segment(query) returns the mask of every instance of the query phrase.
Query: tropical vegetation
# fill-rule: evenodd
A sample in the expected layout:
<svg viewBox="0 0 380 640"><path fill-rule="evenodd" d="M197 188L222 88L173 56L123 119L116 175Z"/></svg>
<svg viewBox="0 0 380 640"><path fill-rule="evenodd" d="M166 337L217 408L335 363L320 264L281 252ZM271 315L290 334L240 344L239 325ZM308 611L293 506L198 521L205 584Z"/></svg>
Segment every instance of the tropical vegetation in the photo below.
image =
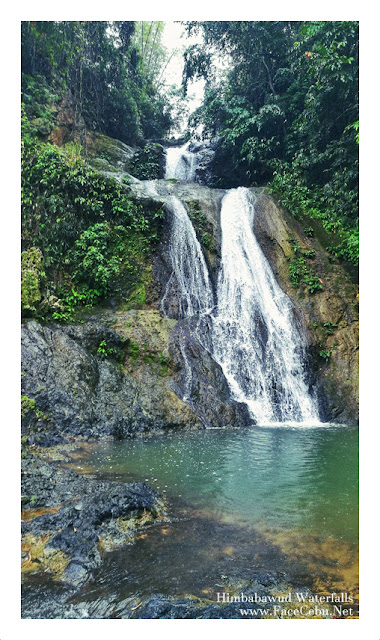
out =
<svg viewBox="0 0 380 640"><path fill-rule="evenodd" d="M313 21L307 22L259 21L186 22L188 34L202 34L202 44L192 46L186 51L183 82L185 89L192 79L202 77L207 81L203 104L192 116L192 130L198 132L201 124L203 137L218 136L220 140L216 161L217 168L215 186L270 185L272 191L291 212L302 219L305 214L320 221L326 230L337 235L338 241L329 247L332 252L357 266L358 260L358 149L359 137L358 92L358 21Z"/></svg>

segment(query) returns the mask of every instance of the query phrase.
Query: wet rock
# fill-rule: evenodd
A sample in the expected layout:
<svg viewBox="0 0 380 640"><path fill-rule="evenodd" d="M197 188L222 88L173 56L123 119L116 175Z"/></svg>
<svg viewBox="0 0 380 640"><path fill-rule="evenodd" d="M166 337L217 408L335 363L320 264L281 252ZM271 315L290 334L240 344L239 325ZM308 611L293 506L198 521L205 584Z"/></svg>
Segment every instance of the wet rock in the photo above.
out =
<svg viewBox="0 0 380 640"><path fill-rule="evenodd" d="M188 594L181 596L175 596L159 593L154 593L140 597L131 597L118 601L117 596L113 595L98 598L94 600L87 601L84 593L82 601L78 602L78 595L73 603L73 591L69 588L62 589L49 585L41 599L39 588L30 589L23 587L23 618L129 619L255 619L262 618L262 614L258 611L252 615L247 616L241 615L240 609L246 607L238 602L220 603L204 599ZM231 594L239 595L242 591L246 596L254 597L255 593L261 597L273 595L272 589L280 586L285 592L291 591L302 593L306 599L314 595L307 587L293 584L289 580L286 584L282 575L273 574L269 577L265 586L260 576L251 585L245 584L237 591L232 589Z"/></svg>
<svg viewBox="0 0 380 640"><path fill-rule="evenodd" d="M87 569L81 564L77 562L70 562L68 566L64 572L62 576L62 581L76 587L81 586L89 577L89 573Z"/></svg>
<svg viewBox="0 0 380 640"><path fill-rule="evenodd" d="M194 413L167 385L165 379L167 372L162 363L162 350L153 346L150 352L144 351L142 343L138 345L140 356L134 360L131 345L132 336L121 335L100 322L91 322L78 326L43 326L33 321L22 327L22 393L34 400L39 410L49 417L46 432L47 444L51 443L48 435L70 434L76 436L97 437L103 435L113 435L123 437L150 430L160 430L168 428L182 428L201 425ZM98 352L99 344L105 340L110 356L102 358ZM24 422L24 434L31 437L31 424ZM149 362L154 352L155 363Z"/></svg>
<svg viewBox="0 0 380 640"><path fill-rule="evenodd" d="M189 148L189 150L195 154L197 163L195 174L195 181L202 185L207 185L212 184L215 180L216 176L213 170L213 163L216 151L220 139L215 138L206 142L192 142Z"/></svg>
<svg viewBox="0 0 380 640"><path fill-rule="evenodd" d="M179 321L171 335L170 342L170 353L176 366L177 371L173 388L177 393L186 397L186 401L204 424L210 427L231 425L238 426L246 426L253 423L246 405L233 400L226 380L220 365L216 363L207 349L200 344L197 338L197 332L201 331L205 340L208 330L206 318L201 327L192 319Z"/></svg>
<svg viewBox="0 0 380 640"><path fill-rule="evenodd" d="M29 510L30 518L22 521L22 541L30 551L31 558L37 558L40 565L36 570L46 570L52 572L55 578L77 587L89 578L92 572L101 562L101 549L110 550L116 546L132 542L137 528L152 522L162 508L158 493L145 483L122 483L107 481L98 481L55 466L30 454L22 463L22 492L24 503L24 510Z"/></svg>

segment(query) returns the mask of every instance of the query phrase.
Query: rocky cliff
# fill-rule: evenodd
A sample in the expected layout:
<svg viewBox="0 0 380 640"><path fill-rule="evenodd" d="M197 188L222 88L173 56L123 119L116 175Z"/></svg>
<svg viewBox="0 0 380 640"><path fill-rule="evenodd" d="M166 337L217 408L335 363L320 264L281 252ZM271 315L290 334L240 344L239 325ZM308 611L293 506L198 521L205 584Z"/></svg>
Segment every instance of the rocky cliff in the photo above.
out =
<svg viewBox="0 0 380 640"><path fill-rule="evenodd" d="M27 322L22 329L23 429L29 441L39 441L66 433L88 437L109 434L122 438L139 432L160 429L249 424L247 409L233 401L221 369L211 356L193 337L191 322L179 319L175 283L170 284L171 268L168 253L171 214L167 208L165 227L151 265L143 302L134 300L93 312L76 325L42 325L35 321ZM255 232L281 286L293 301L295 312L306 333L310 347L310 360L320 400L321 415L325 421L356 422L358 414L358 326L357 287L337 260L325 251L311 228L305 229L288 214L264 190L254 190L256 197ZM212 280L215 286L220 259L220 205L225 191L196 184L181 184L171 180L140 181L126 171L136 154L116 143L99 137L92 141L98 153L100 148L108 150L104 169L123 185L136 198L165 204L172 194L185 203L205 255ZM160 312L160 301L165 293L169 319ZM186 378L188 390L186 402L182 400ZM190 383L187 374L189 364L192 371Z"/></svg>

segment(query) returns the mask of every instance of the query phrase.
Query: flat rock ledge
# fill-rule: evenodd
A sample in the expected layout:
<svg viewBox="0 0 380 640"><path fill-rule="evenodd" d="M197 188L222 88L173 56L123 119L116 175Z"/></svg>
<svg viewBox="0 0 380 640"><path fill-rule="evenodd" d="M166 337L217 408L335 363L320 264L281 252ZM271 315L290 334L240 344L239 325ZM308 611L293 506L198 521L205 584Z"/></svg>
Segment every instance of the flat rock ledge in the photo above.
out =
<svg viewBox="0 0 380 640"><path fill-rule="evenodd" d="M90 578L93 570L102 562L102 553L133 542L136 534L143 527L152 524L158 516L163 517L164 505L157 492L144 482L125 483L113 481L101 481L77 474L29 453L22 460L22 573L47 573L56 581L78 588Z"/></svg>

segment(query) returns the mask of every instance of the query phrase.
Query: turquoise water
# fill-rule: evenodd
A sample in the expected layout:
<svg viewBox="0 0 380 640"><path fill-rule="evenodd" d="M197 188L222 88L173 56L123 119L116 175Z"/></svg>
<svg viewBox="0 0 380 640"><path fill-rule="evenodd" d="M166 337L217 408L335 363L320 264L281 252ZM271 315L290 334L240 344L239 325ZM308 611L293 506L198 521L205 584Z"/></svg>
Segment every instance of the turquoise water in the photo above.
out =
<svg viewBox="0 0 380 640"><path fill-rule="evenodd" d="M201 432L176 433L103 444L96 447L86 462L108 476L123 480L144 480L170 500L179 498L192 507L221 522L277 531L292 530L322 537L330 536L349 542L356 542L358 533L358 429L353 427L323 425L315 428L283 426L208 430Z"/></svg>
<svg viewBox="0 0 380 640"><path fill-rule="evenodd" d="M287 583L305 586L322 595L347 591L358 603L358 429L354 427L328 425L309 427L279 425L275 427L230 428L200 431L169 433L121 441L112 441L93 444L73 465L80 471L122 481L146 481L167 499L167 516L139 530L133 543L104 553L101 566L75 597L76 602L90 602L106 596L120 601L125 598L160 593L176 595L191 594L215 600L217 591L236 587L267 575L285 575Z"/></svg>

